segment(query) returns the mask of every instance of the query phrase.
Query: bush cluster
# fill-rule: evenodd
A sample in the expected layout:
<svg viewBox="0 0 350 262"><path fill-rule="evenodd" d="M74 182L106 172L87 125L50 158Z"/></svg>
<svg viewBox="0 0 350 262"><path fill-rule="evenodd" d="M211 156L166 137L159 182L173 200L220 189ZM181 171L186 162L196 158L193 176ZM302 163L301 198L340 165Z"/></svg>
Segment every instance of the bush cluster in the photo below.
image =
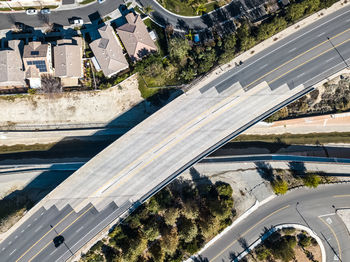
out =
<svg viewBox="0 0 350 262"><path fill-rule="evenodd" d="M145 204L141 206L120 225L117 226L109 235L109 240L101 241L94 245L90 250L81 260L85 261L115 261L182 261L183 257L195 253L209 240L231 223L234 215L232 193L232 188L228 184L219 182L215 184L196 185L191 182L183 181L165 188L154 196Z"/></svg>

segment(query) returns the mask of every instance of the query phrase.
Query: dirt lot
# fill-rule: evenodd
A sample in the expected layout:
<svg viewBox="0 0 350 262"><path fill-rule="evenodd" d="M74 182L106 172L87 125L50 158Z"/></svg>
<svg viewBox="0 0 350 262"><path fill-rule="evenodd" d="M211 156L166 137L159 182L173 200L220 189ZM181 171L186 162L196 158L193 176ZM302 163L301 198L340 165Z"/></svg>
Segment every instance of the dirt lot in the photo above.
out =
<svg viewBox="0 0 350 262"><path fill-rule="evenodd" d="M17 125L36 125L34 126L46 125L65 124L70 125L79 124L108 123L122 113L139 103L143 100L138 89L138 82L136 76L132 76L117 86L101 91L74 92L51 95L6 96L0 98L0 108L3 108L0 112L0 127L4 128L9 127L13 127Z"/></svg>

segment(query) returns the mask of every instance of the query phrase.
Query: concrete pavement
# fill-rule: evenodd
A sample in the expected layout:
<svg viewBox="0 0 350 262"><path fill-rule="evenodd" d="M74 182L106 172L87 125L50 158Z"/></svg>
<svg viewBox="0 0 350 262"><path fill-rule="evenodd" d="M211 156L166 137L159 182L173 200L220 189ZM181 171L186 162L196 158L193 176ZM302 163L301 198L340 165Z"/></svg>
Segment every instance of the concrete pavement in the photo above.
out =
<svg viewBox="0 0 350 262"><path fill-rule="evenodd" d="M337 71L341 70L346 66L342 58L350 60L350 30L347 18L350 11L350 6L344 8L284 39L249 59L244 61L243 65L222 73L216 78L206 84L202 82L161 109L116 141L77 171L28 212L19 224L26 225L33 223L33 214L42 207L48 210L53 206L62 209L69 205L77 214L93 203L93 209L102 212L113 201L119 206L129 208L142 202L173 179L184 170L247 128L281 107L312 89L311 86ZM7 261L23 261L28 259L38 260L42 253L49 255L50 236L55 228L65 224L64 237L68 240L71 236L71 228L84 224L78 215L73 221L64 218L54 224L54 228L49 230L43 239L33 235L30 242L17 241L16 245L22 253L7 254ZM332 44L338 49L342 56L335 50ZM7 239L2 243L9 245ZM10 229L8 235L15 232ZM63 250L56 253L63 255ZM331 44L327 37L331 39Z"/></svg>
<svg viewBox="0 0 350 262"><path fill-rule="evenodd" d="M228 232L200 255L203 260L207 259L212 262L219 261L230 261L245 250L240 243L246 242L248 246L256 240L262 234L268 229L280 224L300 224L311 228L322 240L326 249L326 261L350 261L350 250L347 248L350 244L350 236L342 220L337 216L335 212L337 208L349 207L349 195L350 185L346 184L338 184L336 185L322 185L317 188L312 190L305 188L294 190L282 196L276 198L262 206L251 215Z"/></svg>

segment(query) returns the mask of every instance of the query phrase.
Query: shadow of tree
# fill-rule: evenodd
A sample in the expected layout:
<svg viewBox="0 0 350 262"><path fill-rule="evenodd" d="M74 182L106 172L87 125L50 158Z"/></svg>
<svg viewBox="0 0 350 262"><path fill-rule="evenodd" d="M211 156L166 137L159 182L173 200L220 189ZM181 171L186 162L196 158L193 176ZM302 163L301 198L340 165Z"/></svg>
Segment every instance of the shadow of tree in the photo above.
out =
<svg viewBox="0 0 350 262"><path fill-rule="evenodd" d="M306 173L306 168L304 162L300 162L292 161L293 162L289 162L289 167L292 175L297 178L304 176Z"/></svg>
<svg viewBox="0 0 350 262"><path fill-rule="evenodd" d="M270 182L272 182L274 179L273 169L271 165L269 163L263 162L255 162L256 168L256 169L261 177L266 180Z"/></svg>

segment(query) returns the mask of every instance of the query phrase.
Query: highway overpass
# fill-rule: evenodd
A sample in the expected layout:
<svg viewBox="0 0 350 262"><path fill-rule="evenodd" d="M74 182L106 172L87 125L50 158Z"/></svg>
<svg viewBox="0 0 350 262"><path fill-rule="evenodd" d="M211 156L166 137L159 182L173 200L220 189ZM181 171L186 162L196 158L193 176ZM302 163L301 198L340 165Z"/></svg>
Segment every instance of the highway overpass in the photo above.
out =
<svg viewBox="0 0 350 262"><path fill-rule="evenodd" d="M8 237L0 244L0 256L5 261L63 261L69 258L84 244L115 219L137 206L168 183L184 170L249 127L285 105L312 90L312 86L327 77L345 68L350 57L350 34L349 17L350 7L346 7L280 41L246 61L240 66L218 75L217 77L205 80L167 105L117 140L78 170L29 211L15 227L8 232ZM65 245L55 248L52 240L58 233L66 238Z"/></svg>

